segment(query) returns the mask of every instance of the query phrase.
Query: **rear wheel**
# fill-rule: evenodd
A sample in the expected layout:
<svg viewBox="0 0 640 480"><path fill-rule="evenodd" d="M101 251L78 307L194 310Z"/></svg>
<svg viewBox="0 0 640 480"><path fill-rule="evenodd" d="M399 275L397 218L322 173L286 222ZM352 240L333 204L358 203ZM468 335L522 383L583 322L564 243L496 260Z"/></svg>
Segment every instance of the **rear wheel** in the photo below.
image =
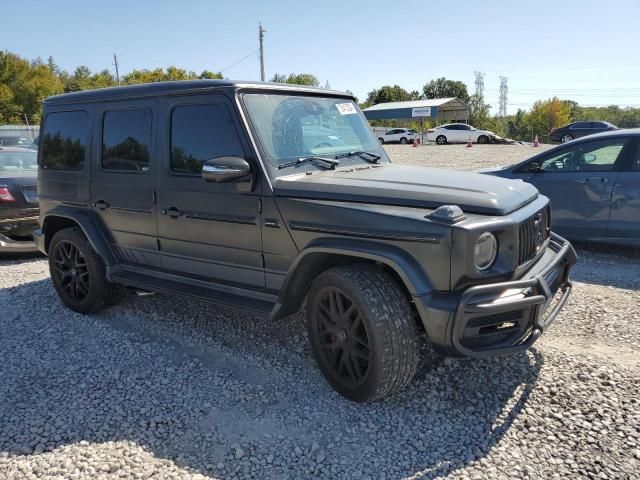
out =
<svg viewBox="0 0 640 480"><path fill-rule="evenodd" d="M568 134L567 134L563 136L562 135L561 142L563 143L567 143L573 140L573 139L572 135Z"/></svg>
<svg viewBox="0 0 640 480"><path fill-rule="evenodd" d="M408 139L406 137L402 137L400 140L400 144L406 144L408 143Z"/></svg>
<svg viewBox="0 0 640 480"><path fill-rule="evenodd" d="M116 304L122 297L124 290L121 286L109 282L106 278L106 270L102 259L95 251L79 228L67 228L56 233L51 241L49 252L49 268L53 284L63 304L72 310L81 313L88 313L95 312L104 307Z"/></svg>
<svg viewBox="0 0 640 480"><path fill-rule="evenodd" d="M445 136L443 135L439 135L436 139L436 143L439 145L445 145L447 142L447 140Z"/></svg>
<svg viewBox="0 0 640 480"><path fill-rule="evenodd" d="M419 358L416 325L409 301L395 279L379 268L366 264L351 264L330 269L319 276L313 284L308 297L307 310L308 331L313 353L324 376L336 391L351 400L359 402L374 400L399 391L411 381L417 368Z"/></svg>

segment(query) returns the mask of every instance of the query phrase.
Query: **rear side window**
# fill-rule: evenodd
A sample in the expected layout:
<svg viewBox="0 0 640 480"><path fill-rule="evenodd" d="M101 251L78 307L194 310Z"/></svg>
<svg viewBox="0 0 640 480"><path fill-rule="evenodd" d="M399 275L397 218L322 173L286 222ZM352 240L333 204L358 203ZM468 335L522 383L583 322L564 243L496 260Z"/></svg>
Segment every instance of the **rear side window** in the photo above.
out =
<svg viewBox="0 0 640 480"><path fill-rule="evenodd" d="M102 149L102 168L108 170L135 173L145 173L149 170L152 125L151 111L147 108L136 108L132 109L107 111L104 115L103 122Z"/></svg>
<svg viewBox="0 0 640 480"><path fill-rule="evenodd" d="M228 110L224 104L208 104L204 105L192 105L178 106L173 110L171 118L171 170L177 173L201 175L203 163L214 158L224 156L235 156L244 157L242 146Z"/></svg>
<svg viewBox="0 0 640 480"><path fill-rule="evenodd" d="M41 147L42 152L41 165L43 169L70 170L81 170L85 160L87 148L89 128L89 120L88 115L85 111L54 112L47 115L44 124L44 130L42 134Z"/></svg>

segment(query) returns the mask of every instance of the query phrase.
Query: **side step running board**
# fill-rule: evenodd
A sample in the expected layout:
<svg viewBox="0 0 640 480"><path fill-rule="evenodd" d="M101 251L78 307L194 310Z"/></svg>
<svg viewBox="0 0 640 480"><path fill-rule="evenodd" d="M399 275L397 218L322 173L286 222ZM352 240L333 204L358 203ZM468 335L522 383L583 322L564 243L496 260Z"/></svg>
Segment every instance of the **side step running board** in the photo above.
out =
<svg viewBox="0 0 640 480"><path fill-rule="evenodd" d="M222 306L245 311L267 317L275 305L276 297L249 291L244 294L244 290L222 286L218 288L209 285L205 285L201 282L188 283L164 277L160 278L152 275L123 269L118 269L110 274L111 281L124 285L147 291L185 296L213 303ZM257 298L257 296L268 297L273 297L273 301Z"/></svg>

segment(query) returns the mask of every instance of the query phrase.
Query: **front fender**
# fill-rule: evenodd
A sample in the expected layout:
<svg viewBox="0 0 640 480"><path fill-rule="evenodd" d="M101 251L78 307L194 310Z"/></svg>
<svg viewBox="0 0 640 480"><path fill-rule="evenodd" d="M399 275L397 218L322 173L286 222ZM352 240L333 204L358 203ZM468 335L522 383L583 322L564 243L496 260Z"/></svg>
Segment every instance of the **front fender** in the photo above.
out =
<svg viewBox="0 0 640 480"><path fill-rule="evenodd" d="M405 250L393 245L371 241L356 240L340 238L319 238L313 240L301 251L292 264L282 286L277 302L269 316L273 319L278 319L296 312L302 304L311 284L318 274L335 263L350 259L359 259L381 263L392 269L396 273L412 296L425 294L433 291L434 287L427 274L416 258Z"/></svg>

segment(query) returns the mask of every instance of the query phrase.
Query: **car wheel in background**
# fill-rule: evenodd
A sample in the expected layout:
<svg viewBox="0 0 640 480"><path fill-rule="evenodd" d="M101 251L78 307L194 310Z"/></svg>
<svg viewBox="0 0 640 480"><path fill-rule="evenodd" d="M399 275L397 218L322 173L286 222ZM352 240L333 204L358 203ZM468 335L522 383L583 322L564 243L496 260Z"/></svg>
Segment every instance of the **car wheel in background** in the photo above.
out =
<svg viewBox="0 0 640 480"><path fill-rule="evenodd" d="M445 136L443 135L439 135L436 139L436 143L439 145L445 145L447 142L447 140Z"/></svg>
<svg viewBox="0 0 640 480"><path fill-rule="evenodd" d="M400 144L407 144L408 142L408 141L406 137L402 137L400 140Z"/></svg>
<svg viewBox="0 0 640 480"><path fill-rule="evenodd" d="M572 141L573 139L572 135L567 134L563 136L562 135L561 141L562 143L566 143Z"/></svg>
<svg viewBox="0 0 640 480"><path fill-rule="evenodd" d="M477 140L477 143L480 144L486 144L489 142L489 138L485 135L480 135Z"/></svg>
<svg viewBox="0 0 640 480"><path fill-rule="evenodd" d="M396 280L383 270L375 266L367 264L351 264L328 269L313 282L307 301L307 321L309 338L314 356L324 376L337 392L351 400L361 402L377 399L399 391L409 383L415 374L419 360L419 350L416 323L409 299Z"/></svg>
<svg viewBox="0 0 640 480"><path fill-rule="evenodd" d="M383 138L381 137L378 138L378 139L381 144L384 144L385 143Z"/></svg>
<svg viewBox="0 0 640 480"><path fill-rule="evenodd" d="M66 228L56 233L51 241L49 252L49 267L53 285L61 300L71 310L81 313L88 313L95 312L104 307L116 304L121 298L124 292L123 287L112 283L107 280L105 266L102 259L95 251L83 233L79 228Z"/></svg>

